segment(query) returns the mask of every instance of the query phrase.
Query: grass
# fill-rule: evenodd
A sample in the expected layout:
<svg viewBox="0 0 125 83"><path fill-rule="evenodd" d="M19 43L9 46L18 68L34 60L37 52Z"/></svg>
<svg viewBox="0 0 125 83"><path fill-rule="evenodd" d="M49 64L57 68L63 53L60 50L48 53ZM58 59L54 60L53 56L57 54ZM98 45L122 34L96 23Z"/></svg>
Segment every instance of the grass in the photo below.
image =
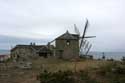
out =
<svg viewBox="0 0 125 83"><path fill-rule="evenodd" d="M39 57L41 58L36 58L33 60L31 60L32 64L32 69L27 70L21 69L20 69L13 67L14 64L10 62L6 63L8 64L6 65L10 67L6 70L4 70L0 71L0 74L8 74L9 76L10 77L2 78L0 76L0 81L3 83L39 83L39 82L36 77L42 72L45 70L49 71L47 72L52 72L52 73L60 71L64 72L67 71L75 72L79 73L81 71L87 72L87 76L84 75L86 74L78 75L78 78L80 75L84 79L86 79L95 82L92 80L97 80L98 83L113 83L115 81L120 81L120 83L125 83L121 81L125 81L125 74L117 74L118 77L115 77L116 73L112 72L112 68L116 68L114 69L120 68L124 69L124 66L125 64L121 64L120 62L112 61L106 61L90 60L80 60L76 62L74 61L70 61L58 59L52 58L45 58ZM87 83L87 80L86 82L83 83ZM88 77L86 78L83 77ZM117 78L120 77L122 78Z"/></svg>

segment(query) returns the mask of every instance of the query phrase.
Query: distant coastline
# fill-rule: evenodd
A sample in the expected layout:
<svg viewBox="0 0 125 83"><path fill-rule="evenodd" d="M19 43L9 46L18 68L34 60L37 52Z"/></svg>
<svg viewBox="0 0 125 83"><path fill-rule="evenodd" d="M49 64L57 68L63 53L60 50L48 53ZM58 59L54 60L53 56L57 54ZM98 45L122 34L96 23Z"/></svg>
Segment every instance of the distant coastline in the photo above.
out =
<svg viewBox="0 0 125 83"><path fill-rule="evenodd" d="M124 55L125 57L125 52L104 52L104 57L105 55L106 59L112 59L117 60L121 60ZM102 52L91 52L88 54L93 55L94 58L97 59L101 59L103 55Z"/></svg>
<svg viewBox="0 0 125 83"><path fill-rule="evenodd" d="M8 50L0 49L0 55L5 54L10 54L10 50Z"/></svg>

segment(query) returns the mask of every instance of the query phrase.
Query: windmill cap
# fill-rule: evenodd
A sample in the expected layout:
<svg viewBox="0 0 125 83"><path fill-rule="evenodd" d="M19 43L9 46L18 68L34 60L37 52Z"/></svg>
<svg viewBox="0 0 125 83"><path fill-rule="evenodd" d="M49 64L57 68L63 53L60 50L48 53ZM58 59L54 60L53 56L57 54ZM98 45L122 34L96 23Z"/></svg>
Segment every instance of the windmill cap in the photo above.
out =
<svg viewBox="0 0 125 83"><path fill-rule="evenodd" d="M57 38L55 39L69 39L76 40L80 37L78 35L74 34L70 34L68 30L66 32Z"/></svg>

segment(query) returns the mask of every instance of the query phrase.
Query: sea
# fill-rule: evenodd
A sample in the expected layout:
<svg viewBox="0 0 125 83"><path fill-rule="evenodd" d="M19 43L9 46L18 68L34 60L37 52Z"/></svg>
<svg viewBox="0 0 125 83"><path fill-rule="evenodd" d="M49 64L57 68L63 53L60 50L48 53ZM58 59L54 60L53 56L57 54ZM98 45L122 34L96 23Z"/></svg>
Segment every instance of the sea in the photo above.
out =
<svg viewBox="0 0 125 83"><path fill-rule="evenodd" d="M104 53L100 52L89 52L88 55L93 55L93 58L96 59L101 59L103 55L104 55L106 59L108 59L121 60L124 56L125 58L125 52L102 52ZM8 50L0 50L0 55L3 55L10 54L10 51Z"/></svg>
<svg viewBox="0 0 125 83"><path fill-rule="evenodd" d="M102 59L103 54L105 57L105 59L109 59L120 60L124 57L125 57L125 52L90 52L87 54L92 55L93 55L93 58L96 59Z"/></svg>
<svg viewBox="0 0 125 83"><path fill-rule="evenodd" d="M10 51L8 50L0 50L0 55L5 55L10 54Z"/></svg>

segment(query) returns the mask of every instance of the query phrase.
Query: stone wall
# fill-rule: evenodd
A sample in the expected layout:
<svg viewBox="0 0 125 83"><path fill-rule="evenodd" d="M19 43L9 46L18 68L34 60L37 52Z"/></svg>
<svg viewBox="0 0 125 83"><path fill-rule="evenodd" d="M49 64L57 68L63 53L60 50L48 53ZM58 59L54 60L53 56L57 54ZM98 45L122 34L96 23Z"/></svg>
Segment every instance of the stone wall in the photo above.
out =
<svg viewBox="0 0 125 83"><path fill-rule="evenodd" d="M79 41L77 40L59 40L60 39L56 40L56 56L59 57L66 59L77 58L79 57ZM67 45L67 41L70 43L68 44Z"/></svg>
<svg viewBox="0 0 125 83"><path fill-rule="evenodd" d="M33 49L25 47L20 47L18 48L14 49L16 50L11 51L11 55L13 59L16 59L21 58L19 59L23 58L26 59L30 57L38 55L33 51Z"/></svg>

